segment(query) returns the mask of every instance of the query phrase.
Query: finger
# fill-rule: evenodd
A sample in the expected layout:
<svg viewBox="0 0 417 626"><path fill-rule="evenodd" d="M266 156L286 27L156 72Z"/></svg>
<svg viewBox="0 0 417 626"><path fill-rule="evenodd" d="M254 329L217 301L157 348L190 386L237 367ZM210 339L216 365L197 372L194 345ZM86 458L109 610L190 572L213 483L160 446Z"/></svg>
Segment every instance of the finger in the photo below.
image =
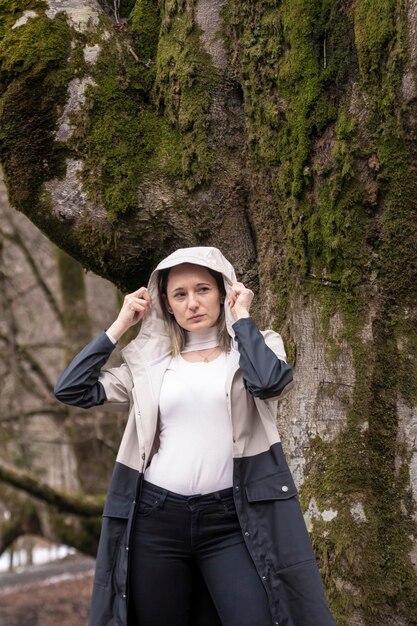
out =
<svg viewBox="0 0 417 626"><path fill-rule="evenodd" d="M141 297L145 300L151 305L152 305L152 300L147 289L145 288L144 292L142 293Z"/></svg>
<svg viewBox="0 0 417 626"><path fill-rule="evenodd" d="M228 298L230 306L233 306L236 300L237 295L235 291L233 289L229 292L228 297Z"/></svg>
<svg viewBox="0 0 417 626"><path fill-rule="evenodd" d="M128 294L127 295L126 297L139 297L143 298L145 293L147 293L147 288L143 286L142 286L136 290L135 291Z"/></svg>
<svg viewBox="0 0 417 626"><path fill-rule="evenodd" d="M150 297L148 291L146 287L140 287L135 293L131 295L135 295L135 297L139 297L145 299L150 299Z"/></svg>
<svg viewBox="0 0 417 626"><path fill-rule="evenodd" d="M150 303L151 299L147 290L145 287L142 287L132 293L126 294L125 298L125 302L126 300L130 301L135 300L144 300Z"/></svg>
<svg viewBox="0 0 417 626"><path fill-rule="evenodd" d="M232 287L229 293L229 302L232 307L233 307L240 295L243 287L242 283L233 283Z"/></svg>
<svg viewBox="0 0 417 626"><path fill-rule="evenodd" d="M236 293L240 292L243 286L241 283L236 282L235 284L234 282L231 289L231 293Z"/></svg>
<svg viewBox="0 0 417 626"><path fill-rule="evenodd" d="M142 298L134 297L130 297L127 302L128 306L129 309L134 310L138 312L146 311L150 308L150 304L149 300L146 300Z"/></svg>

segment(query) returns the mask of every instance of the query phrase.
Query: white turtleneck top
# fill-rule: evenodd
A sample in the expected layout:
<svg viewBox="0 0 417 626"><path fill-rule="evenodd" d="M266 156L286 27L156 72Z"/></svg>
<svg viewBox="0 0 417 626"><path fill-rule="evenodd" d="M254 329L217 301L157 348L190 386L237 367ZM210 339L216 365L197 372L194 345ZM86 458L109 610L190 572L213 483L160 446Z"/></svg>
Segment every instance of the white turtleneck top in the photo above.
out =
<svg viewBox="0 0 417 626"><path fill-rule="evenodd" d="M165 373L161 389L159 403L160 425L160 447L145 472L145 480L182 495L192 495L208 493L232 486L233 468L232 454L233 444L231 420L228 410L225 385L229 361L235 357L223 352L217 358L208 362L188 362L181 355L174 357ZM206 349L217 345L216 328L203 333L188 333L186 351Z"/></svg>

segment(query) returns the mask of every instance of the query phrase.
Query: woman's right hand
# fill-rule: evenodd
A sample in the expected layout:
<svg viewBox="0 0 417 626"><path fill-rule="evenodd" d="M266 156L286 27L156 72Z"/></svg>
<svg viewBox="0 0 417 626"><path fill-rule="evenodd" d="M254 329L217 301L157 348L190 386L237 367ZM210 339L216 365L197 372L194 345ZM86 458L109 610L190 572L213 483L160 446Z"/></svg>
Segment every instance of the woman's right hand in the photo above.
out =
<svg viewBox="0 0 417 626"><path fill-rule="evenodd" d="M121 309L117 318L107 330L107 333L113 337L116 341L131 327L143 319L152 307L152 302L146 287L142 287L135 291L126 295Z"/></svg>

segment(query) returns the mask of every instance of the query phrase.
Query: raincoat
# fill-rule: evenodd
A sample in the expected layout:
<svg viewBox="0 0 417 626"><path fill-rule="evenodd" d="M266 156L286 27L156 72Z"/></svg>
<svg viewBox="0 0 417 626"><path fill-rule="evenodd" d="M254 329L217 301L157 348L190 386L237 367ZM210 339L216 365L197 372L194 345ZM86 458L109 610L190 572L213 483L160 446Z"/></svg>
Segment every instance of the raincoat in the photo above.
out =
<svg viewBox="0 0 417 626"><path fill-rule="evenodd" d="M233 433L233 486L236 508L245 543L268 595L271 613L271 626L331 626L335 624L327 606L320 576L297 496L297 490L285 459L276 425L277 399L292 385L292 375L281 337L273 331L260 332L250 317L235 322L226 298L225 309L227 329L232 338L231 349L238 356L226 379L225 392ZM171 359L170 340L158 299L157 278L159 270L183 263L197 264L222 273L227 293L236 279L233 267L215 247L198 247L178 250L163 260L152 274L148 285L153 307L142 323L137 337L122 350L123 364L118 368L102 369L114 346L104 331L82 350L62 374L55 388L56 397L64 402L86 408L107 402L126 407L128 419L117 457L103 513L103 521L97 557L89 626L140 626L129 621L129 544L144 472L158 446L158 398L164 375ZM220 622L203 580L196 569L190 626L219 626Z"/></svg>

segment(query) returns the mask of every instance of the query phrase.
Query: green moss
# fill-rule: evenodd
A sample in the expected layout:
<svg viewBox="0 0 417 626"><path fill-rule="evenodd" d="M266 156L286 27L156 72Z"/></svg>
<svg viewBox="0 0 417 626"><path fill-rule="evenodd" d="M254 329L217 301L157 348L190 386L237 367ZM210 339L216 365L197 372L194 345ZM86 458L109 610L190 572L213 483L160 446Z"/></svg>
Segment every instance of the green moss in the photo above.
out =
<svg viewBox="0 0 417 626"><path fill-rule="evenodd" d="M59 14L53 22L42 15L32 18L23 26L7 32L0 44L0 81L1 91L0 112L1 120L0 143L0 154L5 170L11 202L30 216L44 181L64 171L64 150L54 142L54 132L60 106L65 101L67 85L71 75L71 68L67 61L70 51L71 31L63 14Z"/></svg>
<svg viewBox="0 0 417 626"><path fill-rule="evenodd" d="M67 100L67 90L69 82L75 76L82 77L86 70L83 54L85 43L95 43L99 36L93 35L88 41L86 36L76 35L68 25L64 14L59 14L51 21L39 10L39 17L32 18L24 25L8 33L1 44L1 55L0 78L2 89L0 108L1 123L0 140L0 151L7 181L10 200L15 207L21 210L46 232L54 232L55 239L77 258L84 244L70 237L67 224L57 220L52 209L50 194L45 190L44 182L54 178L64 176L66 171L66 158L71 155L71 148L56 141L55 134L58 119ZM100 271L100 262L98 258L93 269ZM85 245L90 247L92 242L90 237Z"/></svg>
<svg viewBox="0 0 417 626"><path fill-rule="evenodd" d="M133 34L133 40L135 44L135 48L140 58L145 61L151 60L151 62L155 60L157 51L160 27L160 17L158 0L137 0L130 14L129 21L130 27Z"/></svg>
<svg viewBox="0 0 417 626"><path fill-rule="evenodd" d="M132 36L132 43L139 60L132 76L131 74L131 84L145 101L149 101L152 88L154 84L156 72L156 60L161 17L157 0L137 0L129 18L129 24Z"/></svg>
<svg viewBox="0 0 417 626"><path fill-rule="evenodd" d="M314 519L312 535L337 623L341 626L348 625L353 611L359 609L367 625L381 623L387 616L387 606L398 607L402 614L409 617L415 614L417 599L416 592L416 575L409 558L415 525L409 491L408 452L399 448L397 442L398 419L396 405L397 392L401 374L391 365L398 362L398 349L394 332L395 328L388 309L381 311L375 324L372 350L364 344L361 335L366 308L364 304L322 288L320 292L314 290L324 319L323 332L328 328L328 321L335 313L343 315L344 325L336 342L347 341L352 349L354 369L357 373L357 379L351 395L347 394L347 422L345 428L336 441L326 442L317 437L310 442L305 473L306 479L301 491L303 507L307 507L311 498L315 498L321 511L331 508L339 513L330 523ZM362 504L365 517L363 521L356 521L350 508L359 502ZM343 400L342 388L336 386L339 400ZM398 459L401 459L401 471L396 471Z"/></svg>
<svg viewBox="0 0 417 626"><path fill-rule="evenodd" d="M397 0L359 0L354 3L355 41L358 57L360 70L363 77L367 77L370 73L379 72L386 61L396 32L395 17L395 9L398 4Z"/></svg>
<svg viewBox="0 0 417 626"><path fill-rule="evenodd" d="M398 340L400 348L398 365L399 369L399 386L400 392L406 404L411 407L417 405L417 321L414 313L408 310L403 319L398 324Z"/></svg>
<svg viewBox="0 0 417 626"><path fill-rule="evenodd" d="M356 3L353 11L355 34L355 42L357 51L361 81L371 98L374 112L373 128L374 132L380 126L386 115L392 116L398 101L397 97L407 50L407 24L404 0L383 0L379 2L372 0L361 0Z"/></svg>
<svg viewBox="0 0 417 626"><path fill-rule="evenodd" d="M264 208L264 218L275 225L274 243L282 253L277 262L274 284L277 295L277 324L281 329L296 294L319 307L328 364L350 355L345 346L350 347L356 379L352 389L336 383L327 392L346 406L347 421L343 431L334 442L312 439L307 455L306 478L301 494L304 508L314 496L321 510L331 508L339 512L333 521L314 520L312 536L337 624L348 625L356 609L369 626L387 621L387 613L400 613L405 622L416 623L416 575L409 558L412 534L417 534L409 488L409 453L397 444L398 426L397 402L401 395L410 406L415 405L417 384L415 315L416 299L416 235L414 225L417 192L414 173L416 137L414 104L409 112L400 99L406 48L404 6L402 2L357 2L349 13L344 2L229 2L225 13L226 29L236 73L243 84L252 170L269 172L274 195L269 207ZM365 92L360 128L355 124L354 101L346 86L359 81ZM361 501L368 521L356 522L349 508ZM335 315L343 324L337 336L329 330ZM365 342L364 326L371 314L377 317L365 334L373 336ZM296 359L298 347L290 342L290 354Z"/></svg>
<svg viewBox="0 0 417 626"><path fill-rule="evenodd" d="M206 91L216 82L209 55L204 53L194 22L193 5L182 8L178 17L173 14L174 7L168 4L163 12L163 36L159 39L161 17L157 0L137 0L129 17L130 32L114 33L109 39L102 36L104 30L109 31L109 23L105 16L95 33L75 34L67 25L64 14L59 14L51 21L41 12L21 27L7 32L1 44L2 61L0 79L3 86L1 152L4 158L6 174L10 184L12 202L27 212L25 202L30 200L35 206L44 181L65 174L65 156L83 160L82 181L91 202L106 206L110 223L138 209L137 189L146 177L176 181L180 179L185 187L190 189L209 180L212 163L212 152L207 147L209 132L208 117L210 102ZM70 119L75 131L65 146L54 141L55 124L65 101L67 84L75 75L80 79L87 74L91 75L96 84L86 89L87 105ZM83 57L83 46L99 44L102 49L95 66L87 66ZM7 25L22 13L13 2L7 13ZM36 138L29 150L21 146L28 136ZM24 8L42 6L40 2L25 3ZM179 56L173 67L168 57ZM155 98L158 108L155 112Z"/></svg>
<svg viewBox="0 0 417 626"><path fill-rule="evenodd" d="M84 161L82 177L83 184L93 202L102 203L107 208L109 220L113 221L123 214L137 209L137 192L140 182L147 173L160 174L172 177L178 175L180 158L178 147L181 143L178 133L168 125L164 118L153 111L150 105L143 102L135 83L140 79L140 70L133 58L114 50L114 42L110 41L102 44L101 54L92 72L96 85L88 89L87 94L89 102L88 117L84 112L77 116L77 130L70 143L71 147Z"/></svg>
<svg viewBox="0 0 417 626"><path fill-rule="evenodd" d="M200 32L195 23L194 2L183 5L185 3L166 2L158 48L154 94L157 105L167 120L181 135L183 148L182 159L183 180L186 187L190 190L201 184L209 182L214 159L210 141L210 124L209 113L211 101L210 96L219 80L218 74L212 64L210 55L205 51L200 39Z"/></svg>
<svg viewBox="0 0 417 626"><path fill-rule="evenodd" d="M88 116L82 113L75 122L77 129L70 146L84 161L82 179L92 201L104 204L111 222L138 209L137 190L144 177L181 180L188 189L207 181L210 174L211 156L207 146L208 124L207 119L208 111L207 86L211 80L208 56L202 52L198 34L194 26L192 9L185 11L170 21L168 6L164 14L164 35L158 40L160 24L157 2L149 0L138 0L130 16L132 40L138 60L126 51L130 44L126 38L115 52L113 41L103 42L100 56L92 72L96 84L88 90ZM152 97L149 88L155 83ZM178 108L173 101L179 98ZM154 98L159 110L155 111ZM176 59L173 67L171 60Z"/></svg>
<svg viewBox="0 0 417 626"><path fill-rule="evenodd" d="M9 80L22 74L29 72L33 75L38 75L44 72L47 68L51 70L55 66L60 66L68 54L70 42L70 32L63 14L59 14L56 19L52 22L42 14L28 20L26 24L15 29L11 29L5 33L0 43L1 72Z"/></svg>
<svg viewBox="0 0 417 626"><path fill-rule="evenodd" d="M363 278L364 262L366 255L364 240L367 224L367 216L364 208L367 202L366 196L357 183L357 178L353 176L344 176L342 167L340 171L322 180L318 190L319 212L316 207L307 201L304 214L303 229L306 234L306 249L308 257L310 272L324 281L338 285L343 289L352 293L360 285Z"/></svg>
<svg viewBox="0 0 417 626"><path fill-rule="evenodd" d="M357 233L351 235L349 224L344 227L344 234L337 232L347 210L352 215L351 222L356 228L358 210L363 195L349 181L347 166L348 154L335 154L333 161L343 162L343 168L332 167L333 178L324 171L319 189L320 203L311 195L312 180L318 175L311 161L311 150L315 140L329 124L337 122L340 144L352 123L343 107L339 109L338 104L343 94L342 86L349 71L347 65L353 56L352 29L349 19L335 3L298 1L279 4L273 2L239 3L229 2L225 16L230 49L237 40L240 54L238 68L244 87L245 105L248 127L248 143L254 166L272 168L274 188L277 208L286 227L285 237L287 269L284 284L310 272L325 280L345 283L358 282L358 271L351 269L348 251ZM354 260L355 266L360 256L359 249Z"/></svg>
<svg viewBox="0 0 417 626"><path fill-rule="evenodd" d="M385 199L382 229L382 240L380 250L381 259L380 270L382 274L387 294L392 300L394 305L401 303L410 306L415 305L416 295L417 273L417 235L413 218L414 213L417 207L417 179L409 173L413 171L417 152L415 145L415 132L406 127L402 129L398 128L397 124L393 123L392 128L385 132L380 141L378 154L382 165L382 171L380 175L381 186ZM409 131L414 132L410 136Z"/></svg>
<svg viewBox="0 0 417 626"><path fill-rule="evenodd" d="M24 12L30 10L36 12L38 9L40 12L47 7L45 0L0 0L0 42L5 34L8 32L18 19L22 16Z"/></svg>

